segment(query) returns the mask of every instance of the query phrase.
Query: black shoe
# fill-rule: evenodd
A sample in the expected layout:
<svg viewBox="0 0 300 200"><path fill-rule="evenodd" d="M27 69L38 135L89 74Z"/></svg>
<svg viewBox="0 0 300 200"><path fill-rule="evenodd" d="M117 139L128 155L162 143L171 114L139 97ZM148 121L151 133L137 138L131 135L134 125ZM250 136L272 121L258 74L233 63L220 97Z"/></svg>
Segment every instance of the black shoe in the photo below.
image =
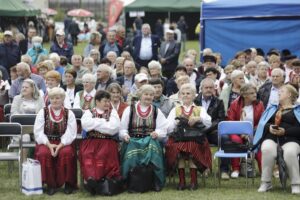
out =
<svg viewBox="0 0 300 200"><path fill-rule="evenodd" d="M155 183L154 187L154 191L159 192L163 189L162 188L159 183Z"/></svg>
<svg viewBox="0 0 300 200"><path fill-rule="evenodd" d="M48 187L47 192L48 195L51 196L55 194L56 192L55 188L52 188Z"/></svg>
<svg viewBox="0 0 300 200"><path fill-rule="evenodd" d="M92 178L90 178L87 180L87 184L85 186L87 190L92 194L90 195L95 195L96 193L97 186L97 182Z"/></svg>
<svg viewBox="0 0 300 200"><path fill-rule="evenodd" d="M69 183L65 183L64 192L64 193L68 195L68 194L72 194L73 190L73 188Z"/></svg>

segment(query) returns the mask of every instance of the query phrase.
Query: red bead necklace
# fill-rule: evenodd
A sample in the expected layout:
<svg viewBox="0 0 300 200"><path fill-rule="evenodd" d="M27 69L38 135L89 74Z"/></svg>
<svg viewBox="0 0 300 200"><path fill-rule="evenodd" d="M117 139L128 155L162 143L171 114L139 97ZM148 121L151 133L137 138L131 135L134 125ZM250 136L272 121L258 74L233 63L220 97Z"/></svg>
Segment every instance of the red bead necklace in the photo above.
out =
<svg viewBox="0 0 300 200"><path fill-rule="evenodd" d="M54 118L54 121L60 121L63 117L64 110L63 107L60 111L60 113L57 117L54 112L54 111L50 105L50 113L53 120Z"/></svg>
<svg viewBox="0 0 300 200"><path fill-rule="evenodd" d="M148 116L152 109L152 108L151 104L144 113L141 109L140 103L137 104L137 109L138 113L142 118L146 118Z"/></svg>

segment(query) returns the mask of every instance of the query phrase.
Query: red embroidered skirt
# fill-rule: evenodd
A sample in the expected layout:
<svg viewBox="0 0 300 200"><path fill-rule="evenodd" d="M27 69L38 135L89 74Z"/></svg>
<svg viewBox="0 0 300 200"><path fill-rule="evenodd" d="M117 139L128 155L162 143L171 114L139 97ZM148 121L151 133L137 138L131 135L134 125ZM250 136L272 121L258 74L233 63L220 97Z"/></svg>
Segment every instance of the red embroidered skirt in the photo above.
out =
<svg viewBox="0 0 300 200"><path fill-rule="evenodd" d="M208 168L211 169L212 165L212 160L211 153L208 141L206 140L203 145L193 141L178 142L174 142L174 138L169 138L165 146L166 151L165 156L166 154L167 166L169 170L173 170L177 168L178 158L183 155L187 155L191 157L198 169L202 171Z"/></svg>
<svg viewBox="0 0 300 200"><path fill-rule="evenodd" d="M81 170L81 173L86 181L90 177L96 179L94 180L99 180L104 177L110 178L115 177L120 177L120 167L118 151L118 146L117 142L111 139L85 139L80 143L79 158Z"/></svg>
<svg viewBox="0 0 300 200"><path fill-rule="evenodd" d="M45 145L36 145L35 150L35 159L39 160L41 166L42 178L42 182L47 184L48 187L57 188L63 186L67 181L72 187L77 188L77 168L76 155L75 148L71 145L67 145L60 149L59 153L58 153L57 157L53 157L50 152L49 148ZM59 141L50 141L51 144L59 144Z"/></svg>

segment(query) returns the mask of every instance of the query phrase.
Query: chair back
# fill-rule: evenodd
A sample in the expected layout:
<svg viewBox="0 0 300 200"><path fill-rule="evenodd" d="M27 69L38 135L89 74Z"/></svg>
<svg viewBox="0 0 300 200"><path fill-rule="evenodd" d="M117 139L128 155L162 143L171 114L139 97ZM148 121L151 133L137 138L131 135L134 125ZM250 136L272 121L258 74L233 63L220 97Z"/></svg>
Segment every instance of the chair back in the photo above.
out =
<svg viewBox="0 0 300 200"><path fill-rule="evenodd" d="M11 105L13 104L5 104L4 107L4 115L10 114L11 112Z"/></svg>
<svg viewBox="0 0 300 200"><path fill-rule="evenodd" d="M69 109L74 113L76 119L81 119L81 118L83 114L83 113L82 109L78 108L71 108L73 109Z"/></svg>
<svg viewBox="0 0 300 200"><path fill-rule="evenodd" d="M36 114L13 114L15 115L11 115L10 120L10 122L14 122L19 123L23 126L33 126L35 122L36 116Z"/></svg>
<svg viewBox="0 0 300 200"><path fill-rule="evenodd" d="M21 124L17 123L13 123L1 122L0 125L0 136L4 137L15 136L21 135L22 131L22 129Z"/></svg>
<svg viewBox="0 0 300 200"><path fill-rule="evenodd" d="M218 135L223 136L221 135L226 135L235 134L242 135L240 134L252 136L253 134L253 126L251 122L247 121L223 121L218 124Z"/></svg>

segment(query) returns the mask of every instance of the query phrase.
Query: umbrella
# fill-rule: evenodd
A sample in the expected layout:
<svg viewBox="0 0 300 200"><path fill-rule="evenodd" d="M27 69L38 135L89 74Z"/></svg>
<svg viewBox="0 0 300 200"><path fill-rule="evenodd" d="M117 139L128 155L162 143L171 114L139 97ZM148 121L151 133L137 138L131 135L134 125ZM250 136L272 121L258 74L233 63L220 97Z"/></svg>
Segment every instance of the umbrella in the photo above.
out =
<svg viewBox="0 0 300 200"><path fill-rule="evenodd" d="M48 15L56 15L57 13L57 11L53 9L49 8L46 8L45 10L44 8L42 12Z"/></svg>
<svg viewBox="0 0 300 200"><path fill-rule="evenodd" d="M279 172L279 176L282 188L285 189L286 189L286 183L288 174L287 173L287 168L286 164L284 160L283 153L284 153L282 148L279 143L279 139L277 137L277 161Z"/></svg>
<svg viewBox="0 0 300 200"><path fill-rule="evenodd" d="M87 10L83 9L75 9L68 11L67 15L69 16L76 17L90 17L94 15L93 13Z"/></svg>

